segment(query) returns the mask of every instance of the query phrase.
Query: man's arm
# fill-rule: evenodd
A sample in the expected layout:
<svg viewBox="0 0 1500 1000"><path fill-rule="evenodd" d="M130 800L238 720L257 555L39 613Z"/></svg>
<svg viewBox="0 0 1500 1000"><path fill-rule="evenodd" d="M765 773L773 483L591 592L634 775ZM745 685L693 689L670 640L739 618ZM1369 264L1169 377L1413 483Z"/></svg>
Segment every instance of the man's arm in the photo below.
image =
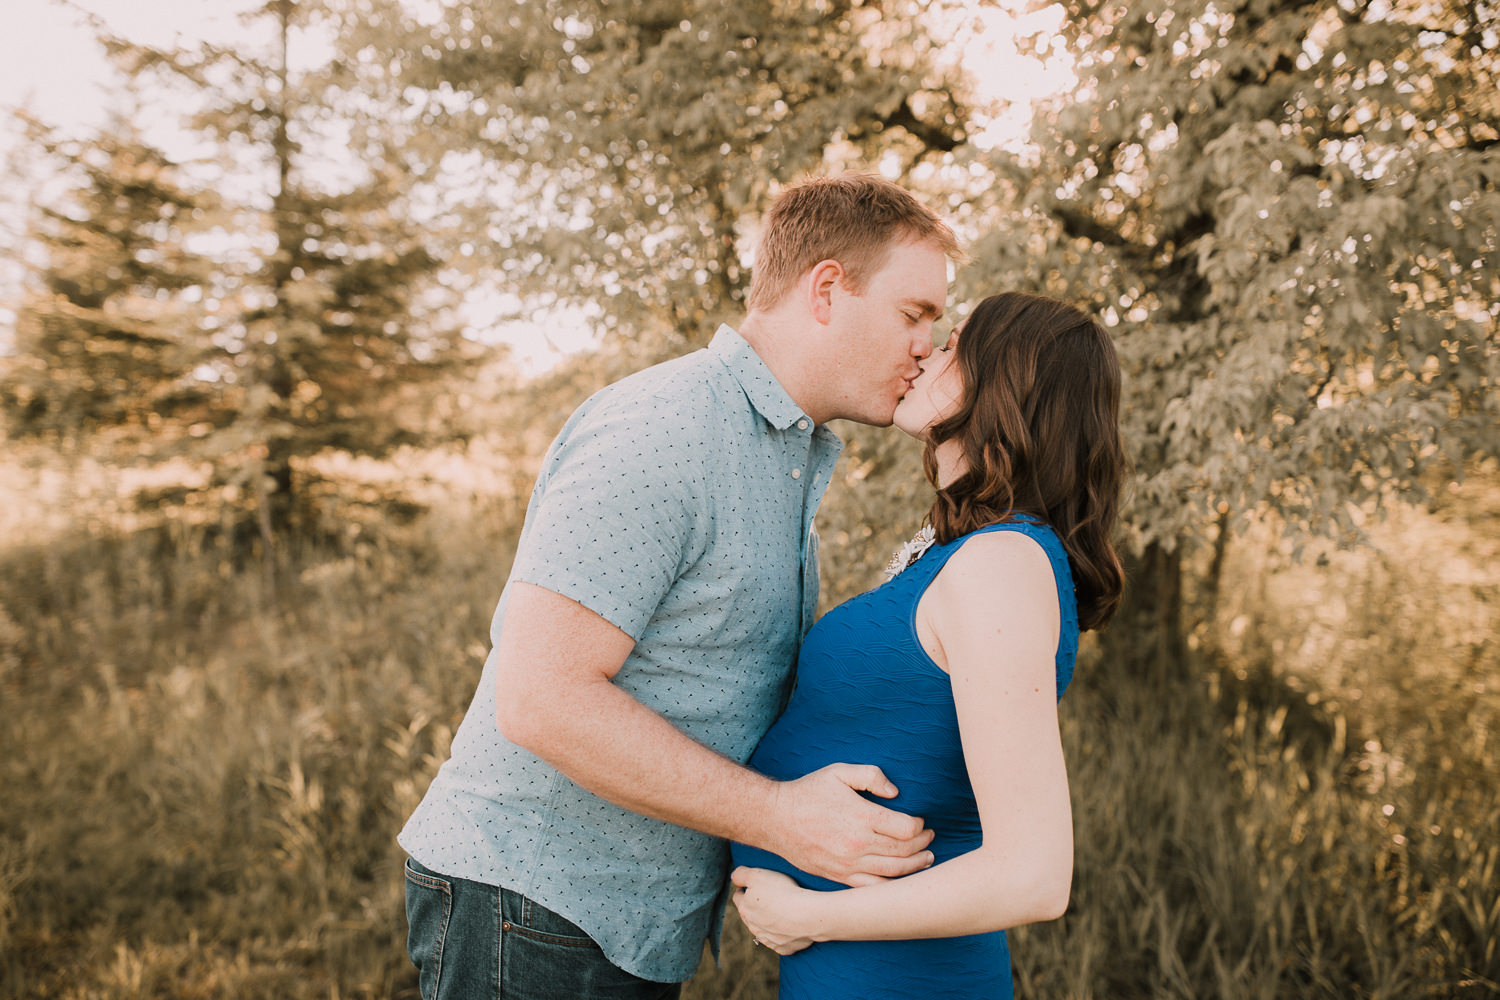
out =
<svg viewBox="0 0 1500 1000"><path fill-rule="evenodd" d="M582 605L543 588L513 581L497 650L497 722L503 736L549 763L586 790L637 813L772 851L806 872L856 886L921 870L933 861L925 849L932 836L919 819L879 806L856 794L861 790L889 798L897 792L877 767L838 763L792 782L776 782L738 765L693 740L612 682L634 645L630 636Z"/></svg>

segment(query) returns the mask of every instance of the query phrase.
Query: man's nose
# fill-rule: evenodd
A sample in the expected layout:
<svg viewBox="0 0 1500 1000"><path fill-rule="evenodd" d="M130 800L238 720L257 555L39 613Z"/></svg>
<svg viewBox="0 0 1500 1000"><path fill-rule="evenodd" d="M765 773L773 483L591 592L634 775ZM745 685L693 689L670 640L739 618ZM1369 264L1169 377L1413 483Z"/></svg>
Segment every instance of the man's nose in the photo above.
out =
<svg viewBox="0 0 1500 1000"><path fill-rule="evenodd" d="M933 322L920 324L920 328L914 336L912 343L912 355L920 361L926 358L934 351L934 345L932 340Z"/></svg>

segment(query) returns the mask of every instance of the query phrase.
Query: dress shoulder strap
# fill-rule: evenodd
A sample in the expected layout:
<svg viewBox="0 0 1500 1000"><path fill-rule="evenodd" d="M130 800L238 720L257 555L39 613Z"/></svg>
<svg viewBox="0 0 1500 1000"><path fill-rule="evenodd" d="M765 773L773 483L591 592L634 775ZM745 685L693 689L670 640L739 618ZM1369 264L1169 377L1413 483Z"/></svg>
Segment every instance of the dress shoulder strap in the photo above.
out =
<svg viewBox="0 0 1500 1000"><path fill-rule="evenodd" d="M1078 646L1079 630L1076 597L1071 569L1065 548L1056 532L1048 525L1027 517L1020 517L1014 520L984 526L941 545L936 545L889 583L890 587L900 583L914 606L949 559L968 540L978 535L998 531L1012 531L1021 533L1037 542L1047 554L1052 566L1061 617L1061 629L1057 660L1058 697L1071 680Z"/></svg>

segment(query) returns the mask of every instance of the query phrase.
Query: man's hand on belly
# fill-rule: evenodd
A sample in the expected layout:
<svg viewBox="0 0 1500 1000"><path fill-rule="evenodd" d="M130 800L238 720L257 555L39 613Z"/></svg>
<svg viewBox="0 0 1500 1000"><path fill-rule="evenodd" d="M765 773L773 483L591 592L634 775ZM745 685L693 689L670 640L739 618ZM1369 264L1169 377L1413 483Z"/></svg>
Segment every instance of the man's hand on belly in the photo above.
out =
<svg viewBox="0 0 1500 1000"><path fill-rule="evenodd" d="M895 797L897 790L876 766L837 763L777 786L765 847L807 873L853 886L866 885L919 871L933 864L933 855L926 849L934 836L921 819L875 804L859 794L863 790L882 798Z"/></svg>

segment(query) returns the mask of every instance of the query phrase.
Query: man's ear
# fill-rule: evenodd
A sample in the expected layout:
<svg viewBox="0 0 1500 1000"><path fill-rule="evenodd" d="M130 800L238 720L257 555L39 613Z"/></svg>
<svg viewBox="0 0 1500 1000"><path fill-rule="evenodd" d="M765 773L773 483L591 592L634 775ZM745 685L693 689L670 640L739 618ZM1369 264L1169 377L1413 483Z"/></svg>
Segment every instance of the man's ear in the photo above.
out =
<svg viewBox="0 0 1500 1000"><path fill-rule="evenodd" d="M845 278L845 269L841 263L832 259L825 259L817 264L808 272L806 290L809 311L816 322L826 324L831 320L832 302L836 290L843 285Z"/></svg>

